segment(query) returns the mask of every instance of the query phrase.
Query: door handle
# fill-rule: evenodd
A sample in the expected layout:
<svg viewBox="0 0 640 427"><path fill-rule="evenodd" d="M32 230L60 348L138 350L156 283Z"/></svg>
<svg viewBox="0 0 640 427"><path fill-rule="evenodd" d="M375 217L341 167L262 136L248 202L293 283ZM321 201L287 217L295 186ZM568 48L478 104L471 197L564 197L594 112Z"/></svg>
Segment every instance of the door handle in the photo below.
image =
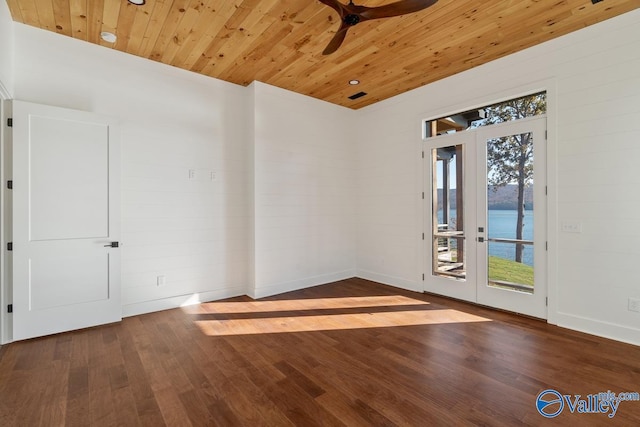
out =
<svg viewBox="0 0 640 427"><path fill-rule="evenodd" d="M105 247L118 248L119 246L119 242L115 241L116 242L112 242L106 245L103 246Z"/></svg>

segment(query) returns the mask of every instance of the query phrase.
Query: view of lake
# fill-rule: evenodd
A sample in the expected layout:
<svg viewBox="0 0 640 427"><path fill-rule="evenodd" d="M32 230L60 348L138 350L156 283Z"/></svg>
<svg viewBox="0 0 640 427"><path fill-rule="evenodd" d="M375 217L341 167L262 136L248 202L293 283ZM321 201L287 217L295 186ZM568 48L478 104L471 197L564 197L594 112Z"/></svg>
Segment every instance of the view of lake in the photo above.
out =
<svg viewBox="0 0 640 427"><path fill-rule="evenodd" d="M517 210L488 210L488 238L500 238L515 239L516 235ZM489 255L514 260L515 258L515 244L496 243L489 242ZM526 210L525 214L523 232L523 240L533 240L533 210ZM533 245L525 245L523 252L523 263L533 266Z"/></svg>
<svg viewBox="0 0 640 427"><path fill-rule="evenodd" d="M516 235L517 210L500 210L490 209L488 212L488 220L487 229L489 238L498 238L515 239ZM503 258L511 260L515 260L515 244L510 244L489 242L489 255ZM523 240L533 240L533 210L526 210L525 213L523 233ZM523 253L523 263L528 265L533 266L533 246L525 245ZM450 209L450 218L456 218L456 209ZM439 219L442 224L442 218Z"/></svg>

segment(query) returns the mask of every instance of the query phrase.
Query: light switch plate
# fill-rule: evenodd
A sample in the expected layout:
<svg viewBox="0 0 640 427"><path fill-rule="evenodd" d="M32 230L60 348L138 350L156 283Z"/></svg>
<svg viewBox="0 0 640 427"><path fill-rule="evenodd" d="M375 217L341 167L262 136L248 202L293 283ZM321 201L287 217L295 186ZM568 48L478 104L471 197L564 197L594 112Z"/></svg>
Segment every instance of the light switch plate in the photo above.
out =
<svg viewBox="0 0 640 427"><path fill-rule="evenodd" d="M562 232L571 233L581 233L582 231L582 225L580 222L570 221L562 221L561 224L561 230Z"/></svg>

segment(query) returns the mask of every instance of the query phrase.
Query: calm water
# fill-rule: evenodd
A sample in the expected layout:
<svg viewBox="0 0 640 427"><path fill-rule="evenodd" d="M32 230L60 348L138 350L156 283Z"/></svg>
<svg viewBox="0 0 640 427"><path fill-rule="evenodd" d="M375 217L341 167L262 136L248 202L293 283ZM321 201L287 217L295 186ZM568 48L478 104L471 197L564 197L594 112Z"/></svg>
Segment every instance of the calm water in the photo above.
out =
<svg viewBox="0 0 640 427"><path fill-rule="evenodd" d="M488 210L488 236L491 238L504 238L515 239L516 233L517 211L513 210ZM515 245L510 244L497 243L489 242L489 255L515 260ZM523 240L533 240L533 210L525 211L523 234ZM533 266L533 245L525 245L523 253L523 262L528 265Z"/></svg>
<svg viewBox="0 0 640 427"><path fill-rule="evenodd" d="M516 235L517 210L488 210L488 237L493 238L500 238L515 239ZM494 243L489 242L489 255L515 260L515 244ZM529 210L525 212L523 235L523 240L533 240L533 211ZM533 246L525 245L523 255L523 262L528 265L533 266ZM456 212L453 208L450 213L452 218L456 217Z"/></svg>

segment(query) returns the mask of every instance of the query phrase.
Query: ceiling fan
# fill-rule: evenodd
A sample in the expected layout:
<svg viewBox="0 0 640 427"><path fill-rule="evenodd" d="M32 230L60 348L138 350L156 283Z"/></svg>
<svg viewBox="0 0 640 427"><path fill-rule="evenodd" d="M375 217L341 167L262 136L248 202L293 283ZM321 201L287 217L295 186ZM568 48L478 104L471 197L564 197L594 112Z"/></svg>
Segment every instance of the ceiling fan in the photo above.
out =
<svg viewBox="0 0 640 427"><path fill-rule="evenodd" d="M377 7L370 7L355 5L352 0L349 0L349 4L344 4L336 0L318 0L322 3L336 10L340 16L341 24L333 38L323 52L323 55L328 55L336 51L342 44L349 28L357 24L368 20L384 18L402 15L416 12L435 4L438 0L403 0Z"/></svg>

